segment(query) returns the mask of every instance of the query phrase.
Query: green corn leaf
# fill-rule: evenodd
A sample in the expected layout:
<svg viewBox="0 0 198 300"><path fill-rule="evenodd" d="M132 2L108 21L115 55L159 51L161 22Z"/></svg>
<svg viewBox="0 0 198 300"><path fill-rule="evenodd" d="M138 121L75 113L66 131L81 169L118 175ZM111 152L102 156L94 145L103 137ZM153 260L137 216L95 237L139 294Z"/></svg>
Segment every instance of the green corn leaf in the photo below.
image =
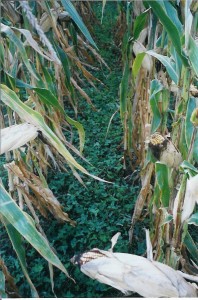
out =
<svg viewBox="0 0 198 300"><path fill-rule="evenodd" d="M192 97L190 97L188 103L186 115L185 124L185 137L186 143L189 149L190 145L192 136L193 135L194 127L191 121L190 120L193 110L198 106L198 102L196 98ZM193 157L198 163L198 131L196 134L194 143L193 148Z"/></svg>
<svg viewBox="0 0 198 300"><path fill-rule="evenodd" d="M176 74L177 74L179 78L178 79L179 82L180 78L182 66L182 62L181 59L177 53L173 45L171 45L170 49L170 53L172 56L175 63L175 68Z"/></svg>
<svg viewBox="0 0 198 300"><path fill-rule="evenodd" d="M181 122L181 130L179 144L179 149L182 155L183 159L187 159L188 154L188 150L185 134L185 120L182 119Z"/></svg>
<svg viewBox="0 0 198 300"><path fill-rule="evenodd" d="M167 14L171 20L174 20L174 24L175 24L179 32L180 36L182 36L183 32L183 26L178 17L178 15L177 11L172 4L168 1L164 1L162 2L163 4Z"/></svg>
<svg viewBox="0 0 198 300"><path fill-rule="evenodd" d="M4 47L2 42L1 40L0 47L0 62L3 64L5 60L4 58L5 56L5 52Z"/></svg>
<svg viewBox="0 0 198 300"><path fill-rule="evenodd" d="M73 5L69 0L61 0L62 5L69 14L78 27L79 29L91 44L98 49L88 30L84 23L83 22L81 18Z"/></svg>
<svg viewBox="0 0 198 300"><path fill-rule="evenodd" d="M193 18L190 8L192 0L186 0L185 3L185 11L184 9L185 15L185 49L188 49L189 45L189 41L191 30L193 19Z"/></svg>
<svg viewBox="0 0 198 300"><path fill-rule="evenodd" d="M16 253L22 268L24 274L30 286L31 290L31 294L32 298L38 298L39 296L36 289L29 276L26 265L25 250L22 243L22 237L20 233L15 229L11 223L9 223L5 217L2 217L2 220L10 239L14 249Z"/></svg>
<svg viewBox="0 0 198 300"><path fill-rule="evenodd" d="M153 196L153 203L155 203L155 204L159 209L161 207L160 198L160 189L158 184L156 184Z"/></svg>
<svg viewBox="0 0 198 300"><path fill-rule="evenodd" d="M34 77L34 78L38 79L33 69L32 68L28 59L26 51L22 43L10 28L11 27L4 25L2 22L1 24L1 33L4 33L14 44L17 48L20 54L22 59L28 70Z"/></svg>
<svg viewBox="0 0 198 300"><path fill-rule="evenodd" d="M182 49L180 38L180 33L176 25L175 24L175 20L172 20L168 15L165 9L164 10L164 5L165 1L158 0L154 1L150 0L146 0L146 1L150 6L153 10L155 14L159 19L165 28L170 38L172 43L174 46L184 65L184 66L188 66L188 61Z"/></svg>
<svg viewBox="0 0 198 300"><path fill-rule="evenodd" d="M69 277L69 276L65 268L58 258L51 249L48 243L43 236L39 233L31 220L26 213L21 210L16 203L10 196L1 184L0 187L0 206L1 208L0 213L7 221L9 223L35 248L46 260L58 268L62 271ZM14 242L17 243L17 238Z"/></svg>
<svg viewBox="0 0 198 300"><path fill-rule="evenodd" d="M37 94L40 100L47 105L49 105L56 109L57 109L64 114L66 119L69 124L75 127L78 131L80 143L80 152L82 153L84 147L85 139L85 132L83 127L78 121L74 120L67 115L60 104L58 100L52 93L52 92L46 89L42 88L37 88L25 83L22 81L17 79L16 82L16 86L20 88L24 88L33 89ZM14 80L14 78L7 73L6 74L10 81Z"/></svg>
<svg viewBox="0 0 198 300"><path fill-rule="evenodd" d="M149 10L148 8L147 10L143 12L143 13L136 17L135 21L134 22L133 33L133 37L135 40L138 39L140 33L144 28L146 23Z"/></svg>
<svg viewBox="0 0 198 300"><path fill-rule="evenodd" d="M48 105L50 105L56 109L60 110L65 116L66 119L69 124L75 127L78 131L80 143L80 152L82 153L84 147L85 139L85 132L83 127L78 121L74 120L67 115L60 104L58 100L49 90L45 89L33 88L36 93L37 93L39 97L42 102Z"/></svg>
<svg viewBox="0 0 198 300"><path fill-rule="evenodd" d="M132 69L132 73L135 78L136 78L136 77L138 74L141 67L142 62L144 57L146 53L144 52L140 53L138 53L133 62Z"/></svg>
<svg viewBox="0 0 198 300"><path fill-rule="evenodd" d="M170 77L175 83L176 84L178 84L179 78L179 73L178 75L175 69L175 65L174 64L169 57L161 55L162 54L159 54L152 50L150 50L146 52L148 54L156 58L165 66L168 73Z"/></svg>
<svg viewBox="0 0 198 300"><path fill-rule="evenodd" d="M198 75L198 47L196 43L195 42L192 37L189 37L189 44L188 53L190 61L192 65L192 67L197 77Z"/></svg>
<svg viewBox="0 0 198 300"><path fill-rule="evenodd" d="M82 153L84 147L85 141L85 132L83 126L78 122L74 120L68 116L66 114L66 119L69 124L75 126L78 131L80 142L80 153Z"/></svg>
<svg viewBox="0 0 198 300"><path fill-rule="evenodd" d="M173 216L171 214L167 214L164 220L161 224L162 225L164 225L169 223L173 220Z"/></svg>
<svg viewBox="0 0 198 300"><path fill-rule="evenodd" d="M50 105L59 110L64 114L64 111L58 100L49 90L40 88L33 87L32 89L34 90L39 97L40 100L47 105Z"/></svg>
<svg viewBox="0 0 198 300"><path fill-rule="evenodd" d="M5 277L2 271L0 271L0 294L2 298L7 298L7 295L5 291Z"/></svg>
<svg viewBox="0 0 198 300"><path fill-rule="evenodd" d="M168 169L166 165L159 162L156 162L155 166L156 170L156 177L157 183L159 187L160 191L161 200L164 207L168 207L169 205L170 194L170 190L168 180Z"/></svg>
<svg viewBox="0 0 198 300"><path fill-rule="evenodd" d="M47 125L44 120L44 119L41 115L41 114L35 111L26 105L19 99L15 93L6 86L1 84L1 100L20 116L21 119L34 125L41 131L44 137L48 140L50 144L54 146L57 151L65 158L69 165L71 165L81 171L81 172L94 178L101 181L106 182L105 180L101 179L98 177L91 174L83 167L79 164L77 162L67 149L66 149L64 145L61 141Z"/></svg>
<svg viewBox="0 0 198 300"><path fill-rule="evenodd" d="M190 145L191 139L193 132L194 127L191 121L190 120L193 110L195 109L197 105L196 104L196 99L194 97L190 97L188 103L186 116L185 127L185 135L188 148Z"/></svg>
<svg viewBox="0 0 198 300"><path fill-rule="evenodd" d="M127 98L128 84L130 72L128 61L126 61L124 69L123 75L120 86L120 113L122 122L124 121L124 117L126 112L127 112Z"/></svg>
<svg viewBox="0 0 198 300"><path fill-rule="evenodd" d="M193 166L192 164L185 160L184 160L180 166L180 168L182 168L184 172L189 174L190 176L194 176L198 174L198 169Z"/></svg>
<svg viewBox="0 0 198 300"><path fill-rule="evenodd" d="M191 236L188 231L187 232L184 239L184 243L186 246L188 250L196 264L198 263L198 251L196 246Z"/></svg>
<svg viewBox="0 0 198 300"><path fill-rule="evenodd" d="M55 78L51 76L51 75L48 69L46 67L45 68L43 64L41 64L41 69L42 67L43 74L45 78L44 80L45 80L47 86L47 90L48 88L52 94L57 95L57 92L56 87L54 83L54 80Z"/></svg>
<svg viewBox="0 0 198 300"><path fill-rule="evenodd" d="M104 11L106 5L106 1L108 0L102 0L103 4L102 2L102 11L101 24L102 24L103 17Z"/></svg>
<svg viewBox="0 0 198 300"><path fill-rule="evenodd" d="M161 83L157 80L153 80L151 83L150 92L151 90L150 97L150 103L153 114L153 117L151 129L151 133L154 133L159 127L161 123L162 119L161 113L160 113L158 105L158 101L160 96L160 94L163 89L163 87Z"/></svg>
<svg viewBox="0 0 198 300"><path fill-rule="evenodd" d="M188 220L188 224L192 224L196 226L198 226L198 212L194 213L196 214L191 215L191 216Z"/></svg>

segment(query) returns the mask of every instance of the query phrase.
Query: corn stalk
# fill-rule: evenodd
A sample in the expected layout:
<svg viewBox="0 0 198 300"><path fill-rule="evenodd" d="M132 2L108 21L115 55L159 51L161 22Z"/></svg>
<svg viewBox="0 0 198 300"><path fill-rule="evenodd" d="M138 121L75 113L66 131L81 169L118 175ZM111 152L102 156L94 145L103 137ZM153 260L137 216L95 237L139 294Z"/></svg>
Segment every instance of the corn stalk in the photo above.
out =
<svg viewBox="0 0 198 300"><path fill-rule="evenodd" d="M124 145L125 157L129 156L131 163L141 167L141 180L142 186L136 202L129 233L130 243L132 242L133 230L137 220L142 216L143 209L149 214L152 245L155 251L154 259L164 262L176 269L182 265L183 269L191 274L195 273L194 263L197 263L197 252L195 244L188 230L188 224L197 224L197 213L193 214L197 197L195 184L190 184L197 181L197 145L198 141L197 128L197 100L198 48L196 40L197 28L197 7L195 1L159 1L136 1L128 3L126 10L127 22L127 30L123 40L123 58L124 62L123 77L120 88L120 108L124 134ZM190 199L187 205L187 194Z"/></svg>

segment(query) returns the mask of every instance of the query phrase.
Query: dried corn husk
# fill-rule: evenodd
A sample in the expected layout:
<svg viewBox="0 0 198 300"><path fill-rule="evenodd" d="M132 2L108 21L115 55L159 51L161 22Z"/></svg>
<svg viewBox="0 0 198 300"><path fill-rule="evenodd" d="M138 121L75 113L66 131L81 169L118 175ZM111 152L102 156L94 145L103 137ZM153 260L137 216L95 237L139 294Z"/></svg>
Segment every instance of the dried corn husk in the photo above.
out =
<svg viewBox="0 0 198 300"><path fill-rule="evenodd" d="M180 165L182 161L182 157L180 152L179 151L174 145L171 140L164 137L160 134L156 132L152 135L151 136L149 142L149 146L152 152L156 159L165 164L169 167L176 168Z"/></svg>
<svg viewBox="0 0 198 300"><path fill-rule="evenodd" d="M113 253L112 251L120 234L119 232L112 237L111 241L112 245L108 252L95 248L80 255L75 255L71 260L72 263L80 266L82 272L91 278L97 280L102 283L107 284L119 290L125 294L130 294L130 292L135 292L144 297L196 297L197 293L197 289L196 284L190 284L184 279L185 274L175 270L168 266L159 262L153 261L152 247L148 230L146 230L147 252L148 259L135 255L123 253ZM190 276L190 280L194 281L198 280L197 276Z"/></svg>
<svg viewBox="0 0 198 300"><path fill-rule="evenodd" d="M189 179L187 179L185 195L183 204L182 208L181 221L182 223L190 217L195 207L196 201L198 204L198 175L194 176ZM180 190L179 190L176 197L174 202L173 213L173 218L176 223L177 218L179 203Z"/></svg>
<svg viewBox="0 0 198 300"><path fill-rule="evenodd" d="M133 11L135 16L139 16L145 9L144 4L143 6L143 1L141 0L137 1L134 1Z"/></svg>
<svg viewBox="0 0 198 300"><path fill-rule="evenodd" d="M170 267L161 263L148 260L146 258L135 255L123 253L114 253L95 248L79 256L74 256L71 261L75 264L79 264L81 271L92 279L95 279L102 283L109 285L119 290L125 294L131 292L135 292L144 297L196 297L197 293L195 287L189 283L176 271Z"/></svg>
<svg viewBox="0 0 198 300"><path fill-rule="evenodd" d="M188 219L193 212L196 202L198 205L198 175L194 176L187 180L185 196L183 205L182 212L181 221L183 222Z"/></svg>
<svg viewBox="0 0 198 300"><path fill-rule="evenodd" d="M151 72L153 67L153 65L152 58L147 54L145 54L145 55L142 62L142 67L149 72ZM147 51L145 47L138 41L136 42L134 42L133 47L133 51L136 57L139 53L145 52Z"/></svg>
<svg viewBox="0 0 198 300"><path fill-rule="evenodd" d="M145 28L141 31L137 40L139 42L142 44L144 44L145 41L148 35L148 27Z"/></svg>
<svg viewBox="0 0 198 300"><path fill-rule="evenodd" d="M15 125L2 129L0 134L1 136L0 150L0 154L16 149L22 146L28 142L36 138L38 134L38 128L35 126L31 124L27 123L22 123L24 124Z"/></svg>
<svg viewBox="0 0 198 300"><path fill-rule="evenodd" d="M171 141L169 141L167 145L166 151L163 151L160 157L160 161L168 166L173 168L177 168L181 163L182 162L182 158L181 154L175 147Z"/></svg>
<svg viewBox="0 0 198 300"><path fill-rule="evenodd" d="M198 95L198 91L197 87L192 84L190 86L189 92L193 95L191 96L197 97ZM179 89L179 88L173 81L171 85L170 89L171 87L171 92L176 93L178 93Z"/></svg>

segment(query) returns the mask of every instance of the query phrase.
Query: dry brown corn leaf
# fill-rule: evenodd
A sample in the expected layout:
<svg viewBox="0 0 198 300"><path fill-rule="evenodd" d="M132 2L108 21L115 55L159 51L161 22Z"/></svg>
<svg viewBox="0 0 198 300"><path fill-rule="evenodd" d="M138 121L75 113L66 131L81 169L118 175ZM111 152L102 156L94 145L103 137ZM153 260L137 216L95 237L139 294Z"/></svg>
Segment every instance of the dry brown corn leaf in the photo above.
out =
<svg viewBox="0 0 198 300"><path fill-rule="evenodd" d="M62 221L66 221L70 223L73 226L75 226L75 221L74 221L69 218L67 213L63 212L62 208L60 204L49 188L44 186L43 183L40 178L28 170L27 169L24 163L20 160L17 166L14 161L4 166L6 167L5 168L12 172L17 176L25 183L30 187L33 192L39 199L44 207L50 211L54 217Z"/></svg>

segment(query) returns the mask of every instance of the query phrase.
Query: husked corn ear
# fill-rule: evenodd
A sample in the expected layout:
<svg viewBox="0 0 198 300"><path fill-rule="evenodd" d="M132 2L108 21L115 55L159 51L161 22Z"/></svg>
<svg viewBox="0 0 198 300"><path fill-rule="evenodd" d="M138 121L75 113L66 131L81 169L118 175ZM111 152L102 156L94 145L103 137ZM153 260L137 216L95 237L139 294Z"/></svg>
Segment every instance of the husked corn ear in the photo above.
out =
<svg viewBox="0 0 198 300"><path fill-rule="evenodd" d="M150 139L150 143L153 145L158 145L164 143L165 139L163 136L157 133L156 133L152 135Z"/></svg>
<svg viewBox="0 0 198 300"><path fill-rule="evenodd" d="M89 251L79 255L75 255L71 260L72 263L77 264L80 266L93 260L96 259L103 257L106 257L106 255L100 252L98 249L95 248Z"/></svg>
<svg viewBox="0 0 198 300"><path fill-rule="evenodd" d="M92 249L94 250L92 250L88 252L83 253L81 257L82 264L86 263L90 261L101 257L105 257L105 255L96 250Z"/></svg>

